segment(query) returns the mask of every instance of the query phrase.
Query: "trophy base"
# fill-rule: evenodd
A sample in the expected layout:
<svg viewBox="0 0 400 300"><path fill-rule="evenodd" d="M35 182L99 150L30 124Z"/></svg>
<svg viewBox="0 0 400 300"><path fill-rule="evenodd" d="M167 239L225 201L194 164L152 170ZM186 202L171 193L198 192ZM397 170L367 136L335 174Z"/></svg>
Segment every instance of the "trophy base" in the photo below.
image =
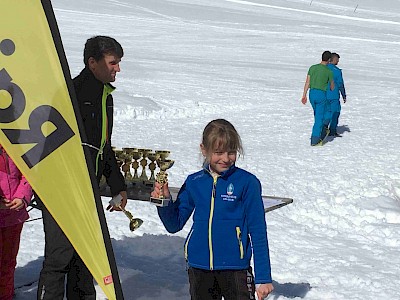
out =
<svg viewBox="0 0 400 300"><path fill-rule="evenodd" d="M150 197L150 202L156 205L156 206L163 207L168 206L168 204L170 200L169 198L156 198Z"/></svg>

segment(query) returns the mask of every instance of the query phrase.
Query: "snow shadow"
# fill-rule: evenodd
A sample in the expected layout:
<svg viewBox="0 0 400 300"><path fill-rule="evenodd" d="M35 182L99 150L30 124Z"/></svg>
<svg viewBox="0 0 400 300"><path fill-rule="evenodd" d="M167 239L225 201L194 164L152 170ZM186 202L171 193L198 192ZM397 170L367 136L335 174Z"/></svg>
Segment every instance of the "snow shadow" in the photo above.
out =
<svg viewBox="0 0 400 300"><path fill-rule="evenodd" d="M44 259L43 255L35 260L30 262L26 265L22 267L17 267L15 271L15 289L17 290L24 289L27 287L32 287L37 288L37 284L42 266L42 264Z"/></svg>
<svg viewBox="0 0 400 300"><path fill-rule="evenodd" d="M342 134L346 132L351 132L351 131L348 125L340 125L342 126L337 126L337 132L338 134Z"/></svg>
<svg viewBox="0 0 400 300"><path fill-rule="evenodd" d="M185 239L177 236L144 234L143 236L127 237L121 240L112 239L113 248L124 295L125 299L174 299L179 300L190 299L188 278L186 268L186 263L184 257L183 248ZM36 295L37 283L42 266L43 256L42 256L22 267L17 268L15 274L15 287L19 299L29 299ZM277 299L281 296L288 298L304 297L311 288L310 284L306 283L281 283L273 281L274 290L269 299Z"/></svg>
<svg viewBox="0 0 400 300"><path fill-rule="evenodd" d="M342 138L344 133L351 132L350 127L349 129L348 125L342 125L337 127L337 132L340 136L339 137L329 136L326 138L326 142L328 143L333 141L337 138Z"/></svg>
<svg viewBox="0 0 400 300"><path fill-rule="evenodd" d="M125 299L178 299L176 300L190 299L188 279L183 251L183 247L185 239L181 237L165 235L156 235L144 234L146 235L118 240L112 239L114 253ZM15 290L17 294L17 299L33 299L36 295L37 285L44 257L42 256L22 267L17 267L15 273Z"/></svg>
<svg viewBox="0 0 400 300"><path fill-rule="evenodd" d="M134 299L142 299L163 297L166 299L189 299L189 287L183 250L185 238L167 235L154 235L146 234L140 237L128 238L112 241L120 278L124 295L129 300L134 294Z"/></svg>
<svg viewBox="0 0 400 300"><path fill-rule="evenodd" d="M274 290L273 291L268 299L275 300L279 299L280 295L281 296L288 298L304 298L308 292L311 288L310 284L308 283L287 283L281 284L275 281L273 281Z"/></svg>
<svg viewBox="0 0 400 300"><path fill-rule="evenodd" d="M183 252L184 238L167 235L144 235L141 237L129 238L117 241L113 240L113 245L125 298L135 294L135 299L142 299L164 297L163 299L190 299L188 279ZM281 296L288 298L304 298L311 288L310 283L280 283L273 280L274 290L269 299L277 299Z"/></svg>

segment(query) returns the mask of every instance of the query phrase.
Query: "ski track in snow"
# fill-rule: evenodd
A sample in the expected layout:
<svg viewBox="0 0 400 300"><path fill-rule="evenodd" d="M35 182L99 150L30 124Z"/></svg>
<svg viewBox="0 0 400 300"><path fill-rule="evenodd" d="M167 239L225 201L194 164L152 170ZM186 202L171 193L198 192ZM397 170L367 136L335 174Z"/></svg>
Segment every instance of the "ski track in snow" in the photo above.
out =
<svg viewBox="0 0 400 300"><path fill-rule="evenodd" d="M384 20L353 17L341 15L338 15L327 13L315 11L302 9L297 9L280 6L270 5L250 1L236 0L226 0L224 1L235 3L246 5L256 6L265 8L281 10L299 13L316 15L329 18L335 18L354 21L368 22L382 24L396 25L400 25L399 22Z"/></svg>

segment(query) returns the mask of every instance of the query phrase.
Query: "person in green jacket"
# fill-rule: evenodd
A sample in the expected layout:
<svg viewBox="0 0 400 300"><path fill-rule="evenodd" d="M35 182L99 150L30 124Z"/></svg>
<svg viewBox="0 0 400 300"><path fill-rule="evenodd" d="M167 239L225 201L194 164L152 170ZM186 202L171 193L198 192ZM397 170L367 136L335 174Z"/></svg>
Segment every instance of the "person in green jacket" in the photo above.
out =
<svg viewBox="0 0 400 300"><path fill-rule="evenodd" d="M324 138L329 134L328 125L330 120L327 116L329 115L328 110L326 94L329 83L330 89L333 90L334 86L333 73L327 66L328 62L331 57L331 51L324 51L322 55L322 61L318 64L313 65L309 68L301 101L305 105L307 102L307 92L310 88L309 97L314 113L314 123L311 136L311 146L321 145Z"/></svg>

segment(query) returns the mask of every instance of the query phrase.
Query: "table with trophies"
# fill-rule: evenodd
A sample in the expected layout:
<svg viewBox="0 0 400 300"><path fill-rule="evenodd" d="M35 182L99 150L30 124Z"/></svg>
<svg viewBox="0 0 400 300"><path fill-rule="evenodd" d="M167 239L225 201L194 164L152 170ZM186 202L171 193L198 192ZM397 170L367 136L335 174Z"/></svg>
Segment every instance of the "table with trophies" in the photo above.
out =
<svg viewBox="0 0 400 300"><path fill-rule="evenodd" d="M133 200L149 201L157 206L167 206L170 199L166 199L161 196L158 198L154 198L150 195L153 190L154 183L157 181L162 186L168 182L168 175L166 171L173 166L174 160L169 159L170 151L166 150L156 150L141 148L125 148L119 149L113 148L117 162L124 177L127 188L127 198ZM262 196L264 205L264 211L268 212L284 206L293 202L293 199L273 196ZM130 212L120 206L122 197L118 195L110 199L110 204L114 206L119 207L130 220L130 230L133 231L139 227L144 222L138 218L134 218ZM106 182L104 176L100 182L100 194L103 196L112 197L110 189ZM172 199L176 199L179 189L176 187L169 187Z"/></svg>
<svg viewBox="0 0 400 300"><path fill-rule="evenodd" d="M117 149L113 148L118 165L124 177L127 188L127 195L128 199L136 200L149 201L158 206L167 206L169 200L162 197L158 198L154 198L150 196L156 181L162 186L167 183L168 177L166 170L173 166L175 160L167 159L171 151L163 150L152 151L152 149L138 148L127 148ZM110 204L119 208L130 220L130 230L134 231L144 222L138 218L134 218L132 213L120 206L122 198L120 195L112 196L110 189L103 175L100 184L100 195L111 197ZM169 188L173 197L177 194L178 188Z"/></svg>
<svg viewBox="0 0 400 300"><path fill-rule="evenodd" d="M146 201L150 201L156 204L163 205L167 201L158 201L155 199L150 199L150 193L152 192L155 181L159 182L162 185L166 183L168 176L166 170L172 167L174 163L174 160L168 159L171 151L163 150L154 151L150 149L138 148L122 148L122 150L113 148L118 164L123 175L127 186L127 193L128 199ZM111 197L111 193L104 177L103 177L100 183L100 191L101 195Z"/></svg>

